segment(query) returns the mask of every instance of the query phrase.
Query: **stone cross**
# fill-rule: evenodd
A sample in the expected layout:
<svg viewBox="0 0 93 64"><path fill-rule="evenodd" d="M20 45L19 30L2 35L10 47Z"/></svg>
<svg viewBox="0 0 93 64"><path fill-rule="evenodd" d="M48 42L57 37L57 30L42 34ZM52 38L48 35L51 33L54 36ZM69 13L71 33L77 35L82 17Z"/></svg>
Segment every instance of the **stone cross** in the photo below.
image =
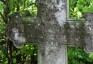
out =
<svg viewBox="0 0 93 64"><path fill-rule="evenodd" d="M37 5L38 11L37 18L22 18L19 12L17 12L11 15L11 17L10 21L7 26L7 30L6 28L8 38L13 41L14 45L18 48L22 47L25 42L32 43L37 43L39 49L38 52L38 64L68 64L67 61L67 46L71 45L80 46L84 47L85 51L88 52L92 52L93 50L93 41L92 43L93 37L92 38L93 34L92 32L93 30L92 22L93 14L90 13L86 14L85 15L86 22L85 20L81 21L72 21L67 20L67 0L37 0Z"/></svg>

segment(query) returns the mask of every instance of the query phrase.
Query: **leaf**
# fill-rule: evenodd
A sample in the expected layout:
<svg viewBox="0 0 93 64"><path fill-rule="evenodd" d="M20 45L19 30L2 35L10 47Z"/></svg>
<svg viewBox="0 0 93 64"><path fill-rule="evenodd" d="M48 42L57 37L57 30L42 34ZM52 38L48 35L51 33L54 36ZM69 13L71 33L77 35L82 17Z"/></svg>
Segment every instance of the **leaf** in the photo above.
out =
<svg viewBox="0 0 93 64"><path fill-rule="evenodd" d="M89 8L89 12L93 12L93 5L90 5Z"/></svg>
<svg viewBox="0 0 93 64"><path fill-rule="evenodd" d="M0 3L0 11L3 11L5 7L5 6L1 1Z"/></svg>
<svg viewBox="0 0 93 64"><path fill-rule="evenodd" d="M85 6L83 9L83 12L88 12L89 10L89 8Z"/></svg>
<svg viewBox="0 0 93 64"><path fill-rule="evenodd" d="M90 52L89 57L93 62L93 53L91 53Z"/></svg>

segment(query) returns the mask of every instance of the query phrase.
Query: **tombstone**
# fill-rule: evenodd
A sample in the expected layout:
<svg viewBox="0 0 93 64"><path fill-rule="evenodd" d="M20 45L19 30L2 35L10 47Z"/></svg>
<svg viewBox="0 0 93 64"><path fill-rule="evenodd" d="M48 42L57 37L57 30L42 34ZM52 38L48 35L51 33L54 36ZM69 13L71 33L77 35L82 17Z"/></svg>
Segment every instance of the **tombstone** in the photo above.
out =
<svg viewBox="0 0 93 64"><path fill-rule="evenodd" d="M67 46L72 45L76 46L80 46L84 47L84 49L88 52L92 52L93 50L92 34L93 34L91 31L93 30L92 25L92 14L88 15L85 15L86 20L87 20L86 23L83 21L76 21L78 22L68 21L67 18L67 1L65 0L37 0L38 13L37 18L22 18L20 14L21 13L15 12L17 13L12 14L10 21L7 26L6 32L9 39L11 39L16 47L18 48L22 47L25 42L33 43L37 43L39 49L38 52L38 64L68 64L67 59ZM89 19L89 20L87 19L88 17L90 18L91 16L91 20Z"/></svg>

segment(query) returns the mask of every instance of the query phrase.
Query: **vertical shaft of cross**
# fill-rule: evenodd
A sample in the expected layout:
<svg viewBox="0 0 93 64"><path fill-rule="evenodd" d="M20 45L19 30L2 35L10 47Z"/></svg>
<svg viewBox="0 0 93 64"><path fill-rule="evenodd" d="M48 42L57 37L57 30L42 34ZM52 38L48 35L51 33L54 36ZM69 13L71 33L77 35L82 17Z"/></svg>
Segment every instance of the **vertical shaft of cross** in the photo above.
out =
<svg viewBox="0 0 93 64"><path fill-rule="evenodd" d="M42 41L38 42L41 43L37 46L39 46L38 57L38 64L68 64L67 59L67 46L62 44L64 43L63 38L64 40L64 35L62 35L63 27L64 22L66 22L66 13L67 15L66 10L66 0L50 0L52 1L48 0L42 0L37 2L38 4L38 10L39 14L38 12L38 17L40 20L40 26L42 27L40 27L42 31L43 32L41 37L43 38Z"/></svg>
<svg viewBox="0 0 93 64"><path fill-rule="evenodd" d="M45 47L39 46L39 50L38 53L39 51L38 56L38 64L68 64L67 59L67 47L64 45L60 47L56 47L56 46L50 44L46 44Z"/></svg>

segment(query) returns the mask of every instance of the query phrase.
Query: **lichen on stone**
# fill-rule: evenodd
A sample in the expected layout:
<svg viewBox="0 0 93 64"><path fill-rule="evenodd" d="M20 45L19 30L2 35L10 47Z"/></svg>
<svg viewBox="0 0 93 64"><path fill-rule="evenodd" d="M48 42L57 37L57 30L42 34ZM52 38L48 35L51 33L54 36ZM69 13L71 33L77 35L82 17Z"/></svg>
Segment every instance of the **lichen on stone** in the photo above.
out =
<svg viewBox="0 0 93 64"><path fill-rule="evenodd" d="M26 39L21 35L19 33L18 29L14 28L12 30L14 34L13 39L15 40L13 42L15 47L17 48L21 48L23 46L26 41Z"/></svg>

